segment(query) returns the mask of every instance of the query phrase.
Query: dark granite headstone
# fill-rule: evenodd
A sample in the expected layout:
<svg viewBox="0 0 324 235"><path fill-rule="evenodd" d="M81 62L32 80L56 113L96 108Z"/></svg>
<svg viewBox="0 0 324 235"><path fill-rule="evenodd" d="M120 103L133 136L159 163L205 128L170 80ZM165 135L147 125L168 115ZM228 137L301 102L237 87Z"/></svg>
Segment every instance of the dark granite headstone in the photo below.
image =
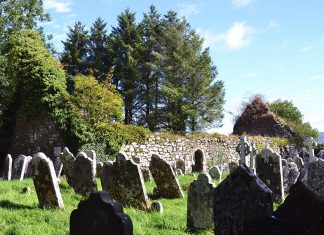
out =
<svg viewBox="0 0 324 235"><path fill-rule="evenodd" d="M117 202L112 201L108 193L104 191L100 192L92 192L87 200L81 201L78 206L78 208L72 211L70 219L70 234L73 235L133 235L133 225L131 220L129 216L123 213L123 209L121 205Z"/></svg>
<svg viewBox="0 0 324 235"><path fill-rule="evenodd" d="M258 217L253 217L249 218L244 221L244 231L242 235L296 235L296 232L292 225L289 223L280 219L276 218L272 216L256 216Z"/></svg>
<svg viewBox="0 0 324 235"><path fill-rule="evenodd" d="M272 214L273 205L272 192L259 178L252 173L246 165L242 164L216 187L214 191L214 216L215 234L220 235L240 235L243 231L243 222L245 219L253 216L268 215Z"/></svg>
<svg viewBox="0 0 324 235"><path fill-rule="evenodd" d="M324 234L324 199L313 192L306 186L300 181L296 181L298 182L292 186L289 191L289 194L282 205L274 212L274 216L289 222L300 232L295 234L310 235L320 235Z"/></svg>

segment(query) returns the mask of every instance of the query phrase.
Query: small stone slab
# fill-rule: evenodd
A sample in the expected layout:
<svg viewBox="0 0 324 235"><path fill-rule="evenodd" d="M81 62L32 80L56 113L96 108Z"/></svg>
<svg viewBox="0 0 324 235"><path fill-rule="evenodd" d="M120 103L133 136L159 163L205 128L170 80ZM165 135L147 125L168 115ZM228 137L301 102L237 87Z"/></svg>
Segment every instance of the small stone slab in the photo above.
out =
<svg viewBox="0 0 324 235"><path fill-rule="evenodd" d="M119 153L112 167L112 182L111 187L110 194L113 199L118 201L124 206L129 206L140 209L145 210L149 210L151 205L149 200L147 194L141 170L139 164L137 164L131 159L127 160L126 156L121 153Z"/></svg>
<svg viewBox="0 0 324 235"><path fill-rule="evenodd" d="M104 165L103 162L97 162L96 169L96 178L100 178L101 176L102 170Z"/></svg>
<svg viewBox="0 0 324 235"><path fill-rule="evenodd" d="M151 158L151 161L149 167L150 170L158 189L158 193L161 197L170 198L179 198L183 197L183 193L180 187L177 177L176 177L171 165L166 160L162 159L157 155L153 154Z"/></svg>
<svg viewBox="0 0 324 235"><path fill-rule="evenodd" d="M14 160L13 165L13 170L12 179L19 179L21 182L26 176L26 175L29 163L31 161L31 157L29 155L28 157L24 155L20 155Z"/></svg>
<svg viewBox="0 0 324 235"><path fill-rule="evenodd" d="M272 216L259 216L255 217L249 218L244 221L244 231L242 235L296 235L296 231L295 230L291 224L283 220L276 218Z"/></svg>
<svg viewBox="0 0 324 235"><path fill-rule="evenodd" d="M161 213L159 214L163 214L163 206L161 202L159 201L154 201L151 206L151 211Z"/></svg>
<svg viewBox="0 0 324 235"><path fill-rule="evenodd" d="M33 176L33 180L38 199L41 208L51 208L56 207L62 209L64 208L63 202L54 168L52 161L43 153L38 153L34 155L32 160Z"/></svg>
<svg viewBox="0 0 324 235"><path fill-rule="evenodd" d="M214 219L213 221L214 216L213 207L214 193L215 185L211 182L211 178L209 174L200 174L197 180L194 180L190 185L188 189L187 217L187 230L192 232L209 229L214 229Z"/></svg>
<svg viewBox="0 0 324 235"><path fill-rule="evenodd" d="M103 166L100 177L101 181L102 189L105 191L110 193L112 181L112 170L113 162L111 161L107 161L103 163Z"/></svg>
<svg viewBox="0 0 324 235"><path fill-rule="evenodd" d="M299 170L297 166L294 162L288 162L288 164L287 165L283 167L283 181L284 191L286 194L288 193L291 186L296 183L297 180L300 174Z"/></svg>
<svg viewBox="0 0 324 235"><path fill-rule="evenodd" d="M150 182L152 180L152 176L150 170L146 168L142 168L141 171L142 169L142 174L145 182Z"/></svg>
<svg viewBox="0 0 324 235"><path fill-rule="evenodd" d="M79 207L72 212L70 218L70 235L94 234L121 235L133 235L133 225L130 217L126 214L124 214L121 204L112 200L107 192L104 191L100 192L92 192L87 200L81 201L78 206Z"/></svg>
<svg viewBox="0 0 324 235"><path fill-rule="evenodd" d="M74 168L73 179L74 177L73 187L76 193L83 194L81 195L86 195L92 192L97 190L96 178L96 165L95 161L88 157L86 153L84 152L80 152L77 156L75 161Z"/></svg>
<svg viewBox="0 0 324 235"><path fill-rule="evenodd" d="M221 180L222 176L222 172L220 168L217 166L213 166L209 171L209 175L210 175L212 179L219 180Z"/></svg>
<svg viewBox="0 0 324 235"><path fill-rule="evenodd" d="M286 198L283 204L280 205L278 209L274 212L274 216L283 220L287 221L293 225L297 232L294 234L302 234L317 235L324 234L324 200L313 192L306 186L300 181L299 181L290 188L289 194Z"/></svg>
<svg viewBox="0 0 324 235"><path fill-rule="evenodd" d="M67 181L70 186L73 187L74 181L74 167L76 158L74 156L69 150L67 147L65 147L60 157L60 159L63 164L63 170Z"/></svg>
<svg viewBox="0 0 324 235"><path fill-rule="evenodd" d="M264 215L271 216L273 207L272 193L265 183L252 173L246 165L240 164L238 168L219 184L214 191L214 216L215 234L220 235L240 235L243 231L243 221L250 217Z"/></svg>
<svg viewBox="0 0 324 235"><path fill-rule="evenodd" d="M304 182L307 187L314 193L318 196L323 198L324 200L324 160L319 158L317 161L309 163L307 169L307 174L304 179Z"/></svg>
<svg viewBox="0 0 324 235"><path fill-rule="evenodd" d="M5 160L4 167L4 171L3 180L11 180L12 174L12 162L13 162L12 158L10 154L8 154Z"/></svg>
<svg viewBox="0 0 324 235"><path fill-rule="evenodd" d="M272 190L273 194L274 200L278 202L282 202L284 199L283 177L281 156L270 149L264 149L261 154L258 154L256 158L256 164L257 176Z"/></svg>

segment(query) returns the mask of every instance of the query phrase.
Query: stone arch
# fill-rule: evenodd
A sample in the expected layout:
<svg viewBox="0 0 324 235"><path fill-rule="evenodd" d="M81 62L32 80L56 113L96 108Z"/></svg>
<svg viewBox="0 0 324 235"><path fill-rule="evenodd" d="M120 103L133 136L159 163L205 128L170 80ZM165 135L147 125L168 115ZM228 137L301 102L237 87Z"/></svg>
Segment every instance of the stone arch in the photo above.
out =
<svg viewBox="0 0 324 235"><path fill-rule="evenodd" d="M205 156L204 152L200 149L196 149L194 152L192 159L192 172L203 172L204 170L205 160Z"/></svg>

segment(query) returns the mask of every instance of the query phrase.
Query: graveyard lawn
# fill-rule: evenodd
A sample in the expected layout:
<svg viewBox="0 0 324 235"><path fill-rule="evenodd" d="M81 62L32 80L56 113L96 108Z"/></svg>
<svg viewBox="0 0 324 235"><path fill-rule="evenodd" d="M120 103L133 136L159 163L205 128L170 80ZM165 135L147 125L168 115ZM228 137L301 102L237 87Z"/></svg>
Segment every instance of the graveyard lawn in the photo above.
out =
<svg viewBox="0 0 324 235"><path fill-rule="evenodd" d="M60 188L64 203L64 210L54 209L45 210L38 208L38 202L32 179L27 179L21 182L17 180L9 181L0 181L0 234L13 234L17 235L42 234L51 234L56 235L65 234L69 234L69 223L71 211L76 208L80 200L86 199L85 197L75 194L73 190L67 183L65 179L61 179ZM136 210L132 208L125 208L124 212L130 216L133 223L135 235L140 234L144 235L148 234L171 235L175 235L186 234L187 206L187 190L190 184L196 177L192 175L187 175L183 176L179 176L179 181L185 195L185 198L171 199L154 198L153 191L155 184L151 182L146 183L146 187L149 197L160 201L163 205L164 212L162 216L156 212L147 212ZM23 187L30 187L31 191L30 195L23 193ZM213 230L200 232L201 235L213 234ZM219 181L213 181L217 184ZM99 181L97 185L101 185Z"/></svg>

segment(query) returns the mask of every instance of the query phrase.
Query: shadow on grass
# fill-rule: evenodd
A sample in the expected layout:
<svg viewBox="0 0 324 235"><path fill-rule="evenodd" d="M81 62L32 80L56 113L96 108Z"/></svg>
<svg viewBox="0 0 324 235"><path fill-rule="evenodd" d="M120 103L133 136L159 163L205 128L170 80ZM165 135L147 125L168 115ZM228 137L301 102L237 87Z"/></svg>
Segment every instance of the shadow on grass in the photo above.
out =
<svg viewBox="0 0 324 235"><path fill-rule="evenodd" d="M19 204L6 200L0 200L0 208L13 209L19 210L22 209L35 209L36 207L29 206L21 204Z"/></svg>

